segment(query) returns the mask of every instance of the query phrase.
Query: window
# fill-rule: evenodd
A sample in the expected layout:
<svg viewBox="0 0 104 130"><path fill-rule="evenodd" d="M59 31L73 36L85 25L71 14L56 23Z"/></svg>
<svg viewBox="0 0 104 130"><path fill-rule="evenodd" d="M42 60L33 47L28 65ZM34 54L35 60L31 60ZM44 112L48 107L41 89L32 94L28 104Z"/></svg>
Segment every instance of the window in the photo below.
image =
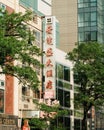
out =
<svg viewBox="0 0 104 130"><path fill-rule="evenodd" d="M82 3L84 1L82 0L78 0L78 3Z"/></svg>
<svg viewBox="0 0 104 130"><path fill-rule="evenodd" d="M63 88L63 82L59 80L57 80L57 86Z"/></svg>
<svg viewBox="0 0 104 130"><path fill-rule="evenodd" d="M33 21L36 25L38 22L38 20L37 15L33 15Z"/></svg>
<svg viewBox="0 0 104 130"><path fill-rule="evenodd" d="M68 107L70 107L70 91L67 91L63 89L57 88L57 94L56 92L57 100L59 100L61 106Z"/></svg>
<svg viewBox="0 0 104 130"><path fill-rule="evenodd" d="M59 64L57 64L57 75L58 77L56 78L63 79L63 66Z"/></svg>
<svg viewBox="0 0 104 130"><path fill-rule="evenodd" d="M69 81L70 81L70 71L69 67L64 66L64 80Z"/></svg>
<svg viewBox="0 0 104 130"><path fill-rule="evenodd" d="M59 101L61 106L63 106L63 99L64 101L63 96L63 90L61 89L57 89L57 98Z"/></svg>
<svg viewBox="0 0 104 130"><path fill-rule="evenodd" d="M91 15L91 21L96 21L97 19L97 17L96 12L92 12Z"/></svg>
<svg viewBox="0 0 104 130"><path fill-rule="evenodd" d="M77 37L79 37L79 41L84 41L84 33L83 32L78 34L80 35Z"/></svg>
<svg viewBox="0 0 104 130"><path fill-rule="evenodd" d="M93 32L91 32L91 40L96 41L97 39L97 32L95 31Z"/></svg>
<svg viewBox="0 0 104 130"><path fill-rule="evenodd" d="M83 22L84 20L84 13L79 13L78 16L78 22Z"/></svg>
<svg viewBox="0 0 104 130"><path fill-rule="evenodd" d="M33 90L33 98L40 98L40 94L39 90L35 90L34 92Z"/></svg>
<svg viewBox="0 0 104 130"><path fill-rule="evenodd" d="M56 75L58 79L67 80L65 81L70 81L70 68L62 65L60 64L56 64Z"/></svg>
<svg viewBox="0 0 104 130"><path fill-rule="evenodd" d="M0 113L4 113L4 90L0 89Z"/></svg>
<svg viewBox="0 0 104 130"><path fill-rule="evenodd" d="M66 91L64 91L64 107L70 107L70 92Z"/></svg>
<svg viewBox="0 0 104 130"><path fill-rule="evenodd" d="M85 32L85 41L91 41L91 33L89 32Z"/></svg>
<svg viewBox="0 0 104 130"><path fill-rule="evenodd" d="M68 82L64 82L63 88L65 88L69 90L70 89L72 89L70 83Z"/></svg>
<svg viewBox="0 0 104 130"><path fill-rule="evenodd" d="M1 89L5 89L4 85L4 81L2 80L0 80L0 87Z"/></svg>
<svg viewBox="0 0 104 130"><path fill-rule="evenodd" d="M27 86L22 86L22 95L26 96L30 96L30 88L26 87Z"/></svg>
<svg viewBox="0 0 104 130"><path fill-rule="evenodd" d="M36 44L39 46L40 46L41 36L40 32L36 30L33 30L33 33L35 37Z"/></svg>
<svg viewBox="0 0 104 130"><path fill-rule="evenodd" d="M85 17L84 15L85 18L85 21L90 21L90 13L85 13Z"/></svg>

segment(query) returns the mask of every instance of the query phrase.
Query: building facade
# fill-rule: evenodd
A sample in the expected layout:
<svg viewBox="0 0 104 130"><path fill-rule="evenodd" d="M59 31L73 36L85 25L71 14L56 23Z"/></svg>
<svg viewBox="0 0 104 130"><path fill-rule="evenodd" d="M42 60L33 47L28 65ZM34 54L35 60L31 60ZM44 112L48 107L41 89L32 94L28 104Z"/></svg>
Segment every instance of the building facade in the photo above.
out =
<svg viewBox="0 0 104 130"><path fill-rule="evenodd" d="M60 28L60 43L58 47L60 49L66 52L72 51L75 46L75 45L77 41L77 0L63 0L65 1L61 0L60 1L56 0L52 0L52 15L55 15L56 17L59 21L60 25L59 24Z"/></svg>
<svg viewBox="0 0 104 130"><path fill-rule="evenodd" d="M60 0L61 1L52 0L52 4L53 6L52 10L52 14L55 15L58 19L60 23L60 44L59 48L60 48L66 52L68 52L72 50L75 46L75 43L78 42L78 43L91 41L95 41L99 43L104 43L104 36L103 38L104 32L104 13L103 15L104 9L104 0L65 0L66 1ZM102 123L103 117L101 117L101 113L97 112L96 120L97 120L93 127L94 127L97 129L103 129ZM75 129L77 130L81 129L81 121L82 117L77 117L78 113L76 111L75 114ZM91 122L90 118L90 126L92 125ZM98 120L101 120L99 123Z"/></svg>
<svg viewBox="0 0 104 130"><path fill-rule="evenodd" d="M45 102L48 99L56 100L56 99L60 101L60 104L63 109L71 110L72 111L69 115L65 117L61 117L61 119L57 120L57 126L59 125L58 122L62 123L63 121L63 128L69 129L73 130L74 124L74 109L73 100L74 96L73 91L74 91L73 87L73 74L71 68L72 70L72 63L66 60L65 61L65 57L66 53L63 52L57 49L56 49L59 45L60 44L59 39L59 22L54 15L53 17L52 14L51 9L52 4L51 0L30 0L32 1L24 0L14 0L16 1L8 0L9 1L4 0L0 0L0 8L5 9L11 13L14 11L16 12L20 12L24 13L27 9L31 9L33 12L33 17L32 21L28 23L28 26L32 29L34 34L36 38L36 39L34 43L35 44L39 47L45 51L45 55L42 58L44 65L46 64L50 65L50 62L52 62L53 66L48 66L49 68L44 67L43 73L42 74L42 70L37 70L37 73L42 83L40 87L38 92L34 92L29 88L27 86L19 85L17 79L13 77L9 76L1 75L0 80L0 101L1 105L0 110L0 124L1 122L0 129L3 130L13 130L21 127L21 122L22 118L27 118L40 117L40 112L37 108L32 101L34 99L40 99L43 97ZM44 95L41 97L40 91L44 91ZM50 54L49 56L50 51L51 49L52 58ZM18 60L15 64L19 65ZM43 76L45 80L43 82ZM41 57L39 60L41 61ZM61 61L60 59L61 56ZM61 76L60 74L61 71ZM61 97L60 95L61 92Z"/></svg>
<svg viewBox="0 0 104 130"><path fill-rule="evenodd" d="M21 127L21 122L22 118L29 118L33 116L38 116L35 114L38 114L38 111L35 106L32 100L35 98L40 98L39 92L35 92L26 86L25 86L18 84L18 80L14 77L5 75L0 75L0 112L0 129L3 130L14 130ZM34 44L41 48L41 46L42 38L41 40L42 34L42 26L41 17L34 17L36 16L33 12L33 19L28 24L36 38L36 39L33 44ZM23 12L25 12L27 8L19 3L21 2L17 0L14 1L10 0L8 1L4 0L0 0L0 7L2 10L6 10L10 13L12 13L14 11L18 13L19 12L25 13ZM41 70L36 69L39 79L41 79ZM13 64L17 64L19 65L21 64L17 61ZM39 57L40 62L41 61L41 57ZM41 87L39 89L41 92Z"/></svg>
<svg viewBox="0 0 104 130"><path fill-rule="evenodd" d="M104 37L103 39L104 29L104 22L103 18L104 18L103 12L104 2L103 0L88 0L84 1L82 0L78 0L78 41L80 42L95 41L99 42L100 43L104 43Z"/></svg>

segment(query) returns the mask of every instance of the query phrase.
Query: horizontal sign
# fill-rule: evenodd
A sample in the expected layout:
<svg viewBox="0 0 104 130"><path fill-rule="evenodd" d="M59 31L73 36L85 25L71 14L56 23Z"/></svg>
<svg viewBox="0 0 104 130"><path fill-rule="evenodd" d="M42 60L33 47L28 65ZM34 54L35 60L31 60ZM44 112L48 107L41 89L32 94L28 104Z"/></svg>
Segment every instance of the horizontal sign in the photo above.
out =
<svg viewBox="0 0 104 130"><path fill-rule="evenodd" d="M1 114L0 115L0 125L13 125L17 126L18 122L17 121L17 117L13 116L6 115L8 116Z"/></svg>

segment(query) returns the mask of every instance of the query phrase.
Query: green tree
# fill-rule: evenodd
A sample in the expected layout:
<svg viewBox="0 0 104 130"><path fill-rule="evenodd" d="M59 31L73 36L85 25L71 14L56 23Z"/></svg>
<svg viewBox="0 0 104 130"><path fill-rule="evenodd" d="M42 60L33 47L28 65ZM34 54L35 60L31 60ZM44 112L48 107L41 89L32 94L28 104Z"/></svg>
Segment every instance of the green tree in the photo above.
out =
<svg viewBox="0 0 104 130"><path fill-rule="evenodd" d="M34 118L33 116L32 120L31 118L29 122L31 129L37 130L41 130L49 128L53 130L65 130L65 129L62 125L61 123L58 127L56 124L56 121L58 117L68 115L68 110L65 110L61 108L60 107L59 103L56 103L52 105L49 105L43 102L40 103L36 100L34 100L34 103L37 104L38 110L40 110L40 112L43 112L42 116L39 118Z"/></svg>
<svg viewBox="0 0 104 130"><path fill-rule="evenodd" d="M20 13L16 13L14 12L10 14L6 11L4 12L0 11L0 69L0 74L4 74L14 76L18 78L20 82L20 83L27 84L31 87L35 89L38 86L39 82L38 78L37 73L34 68L38 68L38 70L41 66L40 62L37 59L41 54L40 50L33 42L35 39L32 32L29 27L27 23L32 19L32 13L31 11L27 11L23 14L19 12Z"/></svg>
<svg viewBox="0 0 104 130"><path fill-rule="evenodd" d="M95 42L89 42L87 43L82 43L77 46L73 51L68 53L66 58L72 61L73 61L74 65L74 72L77 77L76 81L79 86L77 89L78 92L76 96L76 100L78 105L80 104L82 106L83 110L83 121L82 119L83 130L87 130L87 116L89 109L90 111L93 105L96 108L100 106L104 103L104 44L100 44Z"/></svg>

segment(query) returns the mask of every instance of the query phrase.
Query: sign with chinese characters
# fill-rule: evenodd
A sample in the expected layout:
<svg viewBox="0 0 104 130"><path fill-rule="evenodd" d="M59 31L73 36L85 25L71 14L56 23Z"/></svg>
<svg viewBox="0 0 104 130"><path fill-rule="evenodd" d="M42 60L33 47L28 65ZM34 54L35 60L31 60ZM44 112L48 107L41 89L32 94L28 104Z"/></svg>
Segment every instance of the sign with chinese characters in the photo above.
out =
<svg viewBox="0 0 104 130"><path fill-rule="evenodd" d="M44 48L45 54L44 59L45 69L44 67L45 82L45 86L44 84L45 88L44 97L45 99L49 98L51 99L55 98L55 63L54 56L55 40L55 25L54 27L55 21L55 17L53 16L49 17L46 17L45 28L45 37Z"/></svg>
<svg viewBox="0 0 104 130"><path fill-rule="evenodd" d="M23 112L22 110L22 116L25 118L30 118L34 117L35 118L39 118L39 111L30 110L32 111L28 110L24 110Z"/></svg>
<svg viewBox="0 0 104 130"><path fill-rule="evenodd" d="M10 125L17 126L18 122L18 118L19 117L10 115L0 114L0 125Z"/></svg>

